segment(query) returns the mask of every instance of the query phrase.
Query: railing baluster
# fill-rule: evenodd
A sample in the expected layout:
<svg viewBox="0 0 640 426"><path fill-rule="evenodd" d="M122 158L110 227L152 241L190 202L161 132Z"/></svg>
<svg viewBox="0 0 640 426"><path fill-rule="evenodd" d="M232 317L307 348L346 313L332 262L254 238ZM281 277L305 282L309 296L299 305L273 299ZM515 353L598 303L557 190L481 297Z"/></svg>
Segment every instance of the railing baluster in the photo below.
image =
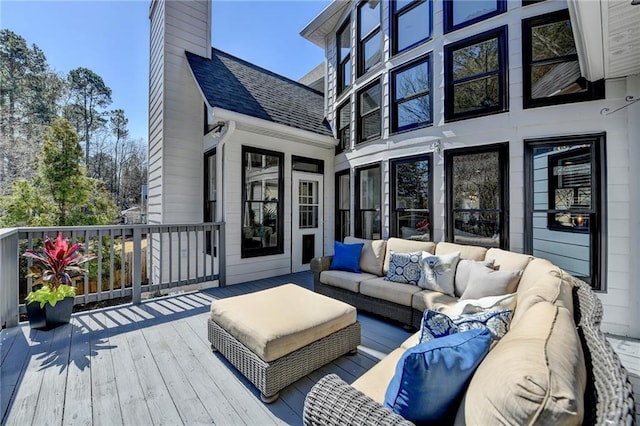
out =
<svg viewBox="0 0 640 426"><path fill-rule="evenodd" d="M110 280L109 288L110 286L109 294L109 298L113 298L114 290L114 276L115 278L114 269L114 230L110 228L109 233L109 241L110 271L110 275L109 282Z"/></svg>
<svg viewBox="0 0 640 426"><path fill-rule="evenodd" d="M97 299L100 300L102 296L102 258L103 254L102 239L102 230L98 230L97 235L97 242L96 240L98 255L97 253L98 258L97 267L97 295L98 293Z"/></svg>
<svg viewBox="0 0 640 426"><path fill-rule="evenodd" d="M125 297L126 279L126 247L125 249L126 241L126 231L124 227L121 227L121 235L120 248L121 246L120 255L121 256L120 263L120 271L121 275L120 290L121 297Z"/></svg>
<svg viewBox="0 0 640 426"><path fill-rule="evenodd" d="M141 229L137 227L133 229L133 250L131 276L132 274L132 303L137 304L141 303Z"/></svg>
<svg viewBox="0 0 640 426"><path fill-rule="evenodd" d="M180 229L180 227L178 227L178 286L182 286L182 249L181 251L182 245L182 233Z"/></svg>

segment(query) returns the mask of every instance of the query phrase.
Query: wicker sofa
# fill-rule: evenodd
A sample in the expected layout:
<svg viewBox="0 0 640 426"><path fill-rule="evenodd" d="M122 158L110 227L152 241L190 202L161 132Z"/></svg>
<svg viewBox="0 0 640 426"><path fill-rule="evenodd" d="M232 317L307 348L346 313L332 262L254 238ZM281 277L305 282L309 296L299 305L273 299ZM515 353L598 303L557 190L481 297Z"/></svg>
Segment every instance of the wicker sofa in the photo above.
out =
<svg viewBox="0 0 640 426"><path fill-rule="evenodd" d="M408 301L403 292L412 293L409 287L393 287L389 292L376 288L385 285L382 278L389 266L389 251L411 251L419 249L440 255L459 251L461 258L480 261L491 259L504 270L523 268L522 276L516 292L516 305L510 330L487 355L474 374L456 415L456 423L479 424L551 423L556 424L635 424L633 391L626 372L601 330L602 304L587 284L567 274L548 261L502 250L452 244L398 241L392 238L385 242L366 241L362 256L377 260L377 265L361 263L367 270L375 272L382 261L381 275L369 272L338 274L332 278L329 269L331 257L318 258L311 261L316 291L352 304L360 310L381 315L410 327L419 327L424 307L439 309L459 303L456 298L416 288ZM304 422L309 425L354 424L412 424L382 405L385 390L394 374L397 362L405 351L417 342L417 333L351 385L334 375L325 376L312 389L305 399ZM548 370L548 382L540 401L530 407L531 397L514 397L523 387L521 379L531 380L525 363L511 361L526 359L539 348L545 358L541 360ZM573 412L558 414L557 369L568 370L564 358L568 351L573 362L567 376L585 377L581 380L566 379L576 388L561 391L573 392ZM556 318L549 318L547 311L568 317L565 329L560 329ZM539 341L541 346L533 349L527 345L533 340ZM386 281L386 286L404 285ZM344 242L359 242L356 238ZM533 339L527 333L537 334Z"/></svg>

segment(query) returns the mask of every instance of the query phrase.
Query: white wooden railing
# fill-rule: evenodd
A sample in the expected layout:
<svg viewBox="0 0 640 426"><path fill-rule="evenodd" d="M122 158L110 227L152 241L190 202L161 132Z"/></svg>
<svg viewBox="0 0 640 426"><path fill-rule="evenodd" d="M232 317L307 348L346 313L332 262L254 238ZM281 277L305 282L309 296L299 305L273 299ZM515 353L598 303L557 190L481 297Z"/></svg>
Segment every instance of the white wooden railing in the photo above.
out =
<svg viewBox="0 0 640 426"><path fill-rule="evenodd" d="M9 327L17 325L20 313L26 312L24 298L32 286L32 280L26 277L31 260L20 255L27 249L40 246L46 236L54 239L60 231L73 242L82 242L85 246L85 251L95 254L97 258L84 265L90 274L78 282L75 305L118 298L130 298L132 303L140 303L143 292L155 292L170 288L199 283L221 286L225 285L225 235L223 223L205 223L200 224L90 226L78 227L22 228L0 229L0 327Z"/></svg>

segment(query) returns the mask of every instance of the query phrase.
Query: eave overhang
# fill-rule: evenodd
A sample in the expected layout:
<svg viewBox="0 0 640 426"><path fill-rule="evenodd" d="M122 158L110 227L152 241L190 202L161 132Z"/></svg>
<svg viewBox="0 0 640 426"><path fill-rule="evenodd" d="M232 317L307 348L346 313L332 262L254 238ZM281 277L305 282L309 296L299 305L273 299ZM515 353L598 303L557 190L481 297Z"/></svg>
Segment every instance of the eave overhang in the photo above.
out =
<svg viewBox="0 0 640 426"><path fill-rule="evenodd" d="M342 16L351 3L350 0L334 0L300 31L300 35L325 50L325 42L326 36L334 32L341 23Z"/></svg>

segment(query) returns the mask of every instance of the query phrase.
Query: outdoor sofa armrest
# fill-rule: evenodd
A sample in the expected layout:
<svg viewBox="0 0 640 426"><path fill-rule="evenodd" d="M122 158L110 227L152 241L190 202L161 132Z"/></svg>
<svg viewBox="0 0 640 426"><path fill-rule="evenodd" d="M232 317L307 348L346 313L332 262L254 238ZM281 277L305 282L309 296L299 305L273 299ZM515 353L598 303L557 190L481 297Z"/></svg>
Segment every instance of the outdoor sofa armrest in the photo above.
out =
<svg viewBox="0 0 640 426"><path fill-rule="evenodd" d="M314 425L331 426L347 425L360 426L369 425L373 426L382 425L387 426L394 425L409 426L413 424L362 393L345 382L334 374L329 374L321 379L310 391L306 397L304 406L303 419L304 424L308 426Z"/></svg>
<svg viewBox="0 0 640 426"><path fill-rule="evenodd" d="M310 269L314 274L318 274L323 271L329 270L330 266L333 256L326 256L322 257L316 257L311 260Z"/></svg>

